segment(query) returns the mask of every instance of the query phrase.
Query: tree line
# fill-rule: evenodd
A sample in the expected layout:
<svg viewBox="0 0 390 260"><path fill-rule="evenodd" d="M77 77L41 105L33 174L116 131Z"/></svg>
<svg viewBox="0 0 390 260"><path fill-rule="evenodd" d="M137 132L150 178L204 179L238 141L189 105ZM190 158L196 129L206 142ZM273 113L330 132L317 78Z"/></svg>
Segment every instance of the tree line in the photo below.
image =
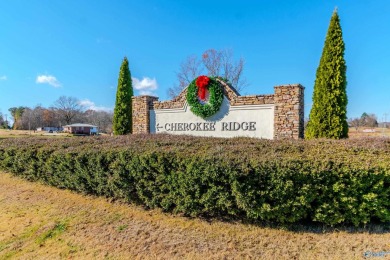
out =
<svg viewBox="0 0 390 260"><path fill-rule="evenodd" d="M360 118L351 118L349 121L349 125L357 130L360 128L358 127L372 127L370 128L378 127L378 125L377 116L374 114L367 114L365 111Z"/></svg>
<svg viewBox="0 0 390 260"><path fill-rule="evenodd" d="M98 126L101 132L112 133L112 125L113 113L105 111L98 111L90 109L86 109L77 98L64 96L62 96L54 102L53 106L46 108L41 105L37 105L34 107L18 106L20 107L12 107L8 109L11 118L7 118L2 114L0 112L0 128L4 129L8 128L16 130L35 130L40 127L60 127L74 123L85 123ZM11 126L8 119L12 119L13 123Z"/></svg>

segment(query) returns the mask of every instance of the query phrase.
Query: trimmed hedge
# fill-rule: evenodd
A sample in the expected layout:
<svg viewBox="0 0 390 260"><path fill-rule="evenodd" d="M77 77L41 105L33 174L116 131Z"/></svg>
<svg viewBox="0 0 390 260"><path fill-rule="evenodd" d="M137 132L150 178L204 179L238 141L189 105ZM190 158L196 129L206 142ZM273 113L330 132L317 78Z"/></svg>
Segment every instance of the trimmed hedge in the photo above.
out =
<svg viewBox="0 0 390 260"><path fill-rule="evenodd" d="M0 169L11 172L26 179L80 192L140 203L150 208L160 207L164 210L191 216L223 217L284 223L290 223L307 220L333 225L343 223L358 225L373 221L390 222L390 139L350 140L274 141L245 138L228 139L162 135L137 135L139 136L103 137L91 137L60 139L28 138L24 139L12 138L0 140Z"/></svg>

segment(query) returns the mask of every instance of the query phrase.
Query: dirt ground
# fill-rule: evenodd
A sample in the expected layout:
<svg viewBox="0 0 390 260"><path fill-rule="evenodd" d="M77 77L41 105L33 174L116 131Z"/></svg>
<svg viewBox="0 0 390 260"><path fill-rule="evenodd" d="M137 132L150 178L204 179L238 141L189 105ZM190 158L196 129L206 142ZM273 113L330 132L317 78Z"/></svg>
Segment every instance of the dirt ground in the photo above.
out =
<svg viewBox="0 0 390 260"><path fill-rule="evenodd" d="M271 228L239 223L228 223L217 221L206 221L198 219L191 219L164 213L158 210L145 210L137 206L114 202L110 202L103 198L90 197L22 180L5 173L0 173L0 259L363 259L365 254L372 257L381 254L390 259L390 234L385 226L373 226L362 229L348 228L338 229L327 229L308 227L298 227L293 231L283 228Z"/></svg>

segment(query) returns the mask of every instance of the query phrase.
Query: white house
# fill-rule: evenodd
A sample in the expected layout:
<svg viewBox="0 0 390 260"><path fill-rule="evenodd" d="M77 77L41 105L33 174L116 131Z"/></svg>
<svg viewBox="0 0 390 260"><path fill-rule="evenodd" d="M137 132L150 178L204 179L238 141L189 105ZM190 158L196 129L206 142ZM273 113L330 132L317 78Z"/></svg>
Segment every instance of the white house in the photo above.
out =
<svg viewBox="0 0 390 260"><path fill-rule="evenodd" d="M62 131L67 132L73 134L93 135L99 134L98 133L98 126L87 124L76 123L76 124L67 125L63 127L64 130Z"/></svg>

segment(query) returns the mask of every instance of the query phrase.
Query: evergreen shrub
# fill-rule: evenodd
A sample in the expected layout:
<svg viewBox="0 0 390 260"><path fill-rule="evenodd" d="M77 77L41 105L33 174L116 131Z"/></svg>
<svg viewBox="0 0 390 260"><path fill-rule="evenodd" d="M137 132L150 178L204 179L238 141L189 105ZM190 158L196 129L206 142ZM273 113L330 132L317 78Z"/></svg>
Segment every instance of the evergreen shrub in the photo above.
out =
<svg viewBox="0 0 390 260"><path fill-rule="evenodd" d="M147 135L58 139L32 138L10 138L0 140L0 169L32 181L37 181L60 188L143 204L149 208L161 208L167 211L192 216L219 217L244 220L267 221L278 223L291 223L310 220L330 225L344 223L358 225L373 221L390 222L390 139L353 140L260 140L248 138L235 138L229 139L163 135L158 135Z"/></svg>
<svg viewBox="0 0 390 260"><path fill-rule="evenodd" d="M313 98L313 104L310 112L309 119L306 129L305 138L309 139L322 138L340 139L348 137L347 108L348 99L346 89L347 84L346 73L347 68L344 56L345 46L342 35L342 30L337 10L334 10L327 33L319 65L316 72L316 78L314 86Z"/></svg>
<svg viewBox="0 0 390 260"><path fill-rule="evenodd" d="M116 135L124 135L132 133L132 102L133 90L131 74L129 68L129 63L127 57L124 57L121 65L118 79L118 83L116 95L116 99L113 118L113 133Z"/></svg>

